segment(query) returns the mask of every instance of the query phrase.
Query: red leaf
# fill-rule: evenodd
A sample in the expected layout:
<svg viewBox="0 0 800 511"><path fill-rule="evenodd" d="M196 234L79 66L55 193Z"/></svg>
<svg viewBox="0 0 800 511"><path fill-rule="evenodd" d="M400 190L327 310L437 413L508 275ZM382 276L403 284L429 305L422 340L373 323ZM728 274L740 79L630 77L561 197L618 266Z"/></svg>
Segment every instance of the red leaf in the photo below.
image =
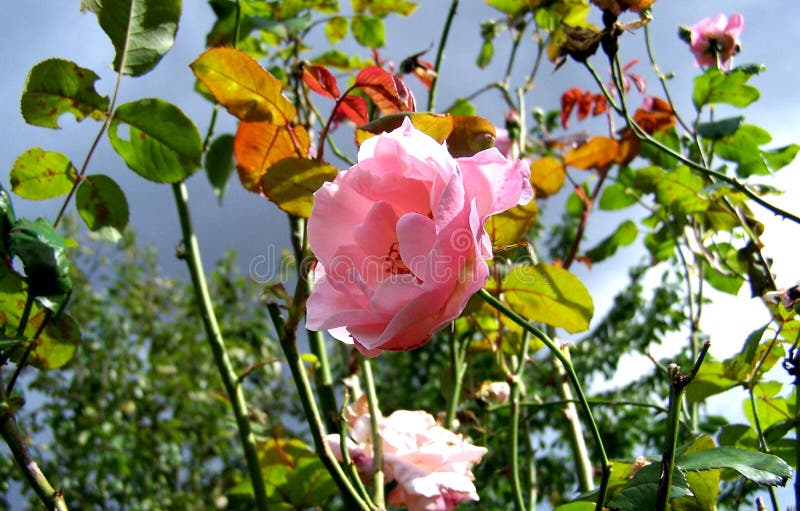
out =
<svg viewBox="0 0 800 511"><path fill-rule="evenodd" d="M340 93L336 79L325 67L317 65L309 65L303 67L303 79L307 86L316 92L322 95L334 99L338 99Z"/></svg>
<svg viewBox="0 0 800 511"><path fill-rule="evenodd" d="M383 114L415 110L415 102L412 92L399 77L379 67L374 66L363 69L356 77L355 86L361 87Z"/></svg>
<svg viewBox="0 0 800 511"><path fill-rule="evenodd" d="M360 126L368 122L368 111L366 101L362 97L354 95L347 95L342 100L333 115L334 116L333 123L337 124L346 117L356 125Z"/></svg>
<svg viewBox="0 0 800 511"><path fill-rule="evenodd" d="M594 108L592 114L593 116L597 116L605 113L608 109L608 102L606 96L602 94L596 94L593 99L594 99Z"/></svg>
<svg viewBox="0 0 800 511"><path fill-rule="evenodd" d="M561 112L560 117L562 128L566 129L568 125L570 116L575 104L584 92L578 88L571 88L564 92L561 97Z"/></svg>
<svg viewBox="0 0 800 511"><path fill-rule="evenodd" d="M584 91L577 103L578 106L577 115L578 120L584 120L591 112L593 100L593 95L588 91Z"/></svg>

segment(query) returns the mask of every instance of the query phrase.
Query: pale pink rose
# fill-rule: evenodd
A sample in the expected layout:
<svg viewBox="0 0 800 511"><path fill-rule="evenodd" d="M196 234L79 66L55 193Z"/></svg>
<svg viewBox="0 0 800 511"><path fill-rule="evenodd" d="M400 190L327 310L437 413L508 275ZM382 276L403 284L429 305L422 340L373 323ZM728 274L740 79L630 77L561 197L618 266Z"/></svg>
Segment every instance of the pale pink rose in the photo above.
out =
<svg viewBox="0 0 800 511"><path fill-rule="evenodd" d="M479 500L470 466L480 461L488 449L470 444L464 437L439 426L431 415L423 411L411 411L399 410L387 417L379 417L379 428L382 440L383 458L383 468L386 483L396 481L397 485L388 496L388 503L395 505L405 505L409 511L453 511L459 502L470 500ZM355 462L358 470L364 475L371 471L373 453L369 413L366 407L366 400L362 398L348 408L348 452ZM328 435L328 440L337 455L340 444L339 435Z"/></svg>
<svg viewBox="0 0 800 511"><path fill-rule="evenodd" d="M705 18L690 28L690 47L695 56L697 65L704 66L715 66L719 63L721 70L727 70L730 65L730 60L740 49L739 37L744 27L744 18L740 13L733 14L729 20L724 14L720 13L715 18Z"/></svg>
<svg viewBox="0 0 800 511"><path fill-rule="evenodd" d="M366 140L360 147L357 165L339 173L332 183L325 183L316 193L308 227L309 244L317 259L313 289L307 303L307 327L312 330L328 330L339 339L352 342L366 355L375 356L384 350L408 350L426 343L433 334L458 316L471 296L485 285L488 275L487 259L492 257L491 242L483 226L488 216L528 202L532 197L528 167L519 161L509 161L492 147L471 157L454 159L441 144L417 129L406 119L399 129Z"/></svg>

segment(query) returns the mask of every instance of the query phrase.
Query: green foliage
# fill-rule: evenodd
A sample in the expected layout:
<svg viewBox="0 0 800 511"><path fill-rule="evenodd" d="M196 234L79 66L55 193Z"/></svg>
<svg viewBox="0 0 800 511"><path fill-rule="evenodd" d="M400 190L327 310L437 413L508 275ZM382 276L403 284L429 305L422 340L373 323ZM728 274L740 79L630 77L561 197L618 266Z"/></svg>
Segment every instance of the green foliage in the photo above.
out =
<svg viewBox="0 0 800 511"><path fill-rule="evenodd" d="M208 179L221 206L223 196L235 167L233 156L233 143L234 137L229 134L219 135L211 144L205 156L205 168Z"/></svg>
<svg viewBox="0 0 800 511"><path fill-rule="evenodd" d="M385 43L385 31L383 21L379 18L360 14L353 17L351 21L351 28L353 36L360 45L370 48L377 48L382 47Z"/></svg>
<svg viewBox="0 0 800 511"><path fill-rule="evenodd" d="M66 240L54 230L51 224L44 217L33 221L21 219L16 222L10 232L9 237L10 249L22 262L26 276L26 281L29 293L37 297L69 294L72 289L72 281L70 275L70 264L66 252Z"/></svg>
<svg viewBox="0 0 800 511"><path fill-rule="evenodd" d="M165 183L175 183L183 180L199 169L201 157L201 141L199 133L193 122L178 107L159 99L143 99L118 106L109 128L109 137L112 145L131 170L151 181ZM118 128L123 125L129 127L127 140L120 133Z"/></svg>
<svg viewBox="0 0 800 511"><path fill-rule="evenodd" d="M113 64L114 69L128 75L137 76L148 73L173 46L181 10L181 0L82 0L81 8L94 12L97 16L100 25L110 39L116 52Z"/></svg>
<svg viewBox="0 0 800 511"><path fill-rule="evenodd" d="M76 206L80 215L90 230L95 231L105 228L110 228L120 233L124 230L128 223L129 217L128 205L124 193L117 183L111 178L101 174L86 176L81 182L76 193Z"/></svg>
<svg viewBox="0 0 800 511"><path fill-rule="evenodd" d="M761 70L758 68L740 67L726 73L712 67L703 74L696 77L694 81L693 102L698 111L705 106L719 103L723 103L742 108L747 106L758 99L760 95L758 89L746 83L752 76Z"/></svg>
<svg viewBox="0 0 800 511"><path fill-rule="evenodd" d="M98 95L93 83L100 78L91 70L81 67L70 61L55 58L43 61L34 66L29 73L21 98L21 111L26 122L32 125L59 129L58 120L61 115L68 112L73 114L76 120L80 121L87 117L99 120L104 118L109 105L109 98Z"/></svg>
<svg viewBox="0 0 800 511"><path fill-rule="evenodd" d="M779 457L750 450L744 450L733 447L719 447L685 455L678 459L679 466L685 470L700 471L725 468L734 470L755 483L770 486L784 485L793 472L789 465Z"/></svg>
<svg viewBox="0 0 800 511"><path fill-rule="evenodd" d="M27 199L40 200L54 198L68 193L76 180L76 170L67 156L59 152L47 151L37 147L26 150L16 160L11 170L10 179L12 190L19 196Z"/></svg>

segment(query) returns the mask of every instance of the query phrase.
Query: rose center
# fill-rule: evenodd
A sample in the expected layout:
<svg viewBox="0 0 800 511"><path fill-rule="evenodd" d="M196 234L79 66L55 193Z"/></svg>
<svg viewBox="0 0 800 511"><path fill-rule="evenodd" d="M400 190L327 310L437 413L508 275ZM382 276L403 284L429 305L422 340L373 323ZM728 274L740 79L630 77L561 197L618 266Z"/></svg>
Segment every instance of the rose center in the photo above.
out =
<svg viewBox="0 0 800 511"><path fill-rule="evenodd" d="M399 243L395 240L391 245L387 254L384 258L385 264L384 268L386 273L389 275L399 275L411 274L411 270L406 265L401 258L399 250Z"/></svg>

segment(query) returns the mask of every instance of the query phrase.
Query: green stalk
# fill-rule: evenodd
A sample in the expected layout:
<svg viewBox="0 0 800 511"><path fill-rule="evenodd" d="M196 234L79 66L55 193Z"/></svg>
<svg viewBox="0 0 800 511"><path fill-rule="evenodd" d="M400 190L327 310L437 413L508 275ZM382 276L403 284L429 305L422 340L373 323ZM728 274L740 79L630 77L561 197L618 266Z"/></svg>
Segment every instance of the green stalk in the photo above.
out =
<svg viewBox="0 0 800 511"><path fill-rule="evenodd" d="M445 429L452 429L459 403L463 384L463 380L466 370L465 358L462 352L461 347L462 340L457 339L454 333L451 332L449 340L451 366L453 374L452 388L450 394L444 422Z"/></svg>
<svg viewBox="0 0 800 511"><path fill-rule="evenodd" d="M666 425L666 443L661 462L661 475L657 492L656 511L666 511L669 507L670 492L672 484L672 477L675 466L675 459L680 421L682 400L684 391L697 374L710 346L710 342L706 342L702 347L692 368L688 375L683 375L680 371L680 367L674 364L668 365L668 372L670 383L667 424Z"/></svg>
<svg viewBox="0 0 800 511"><path fill-rule="evenodd" d="M566 358L550 337L507 306L483 288L478 294L483 300L540 340L544 343L559 361L563 364L586 419L590 427L593 439L601 459L601 480L598 492L598 500L596 504L596 511L602 511L611 471L611 465L607 456L601 436L587 399L571 361Z"/></svg>
<svg viewBox="0 0 800 511"><path fill-rule="evenodd" d="M268 311L275 327L282 348L294 380L312 436L317 454L330 474L348 504L353 503L359 511L372 511L373 507L367 504L359 495L357 490L351 483L338 463L328 443L324 437L324 429L307 374L297 348L295 330L298 318L298 308L294 303L290 312L289 321L285 323L277 304L268 304ZM295 301L302 296L302 287L298 285Z"/></svg>
<svg viewBox="0 0 800 511"><path fill-rule="evenodd" d="M228 356L224 341L213 308L204 272L198 243L192 227L186 185L182 182L172 185L182 232L185 253L184 257L188 267L209 344L227 394L232 406L245 456L246 463L256 502L256 510L266 511L269 507L257 450L248 415L247 404L241 387L237 383L237 377Z"/></svg>
<svg viewBox="0 0 800 511"><path fill-rule="evenodd" d="M380 414L374 380L369 360L362 356L361 359L361 365L364 375L366 392L370 414L370 422L372 433L373 457L373 462L374 502L380 508L385 507L384 486L384 473L382 467L383 463L382 440L378 422Z"/></svg>
<svg viewBox="0 0 800 511"><path fill-rule="evenodd" d="M516 511L526 511L526 508L520 481L519 468L519 438L521 381L529 351L530 342L528 332L525 332L523 336L518 357L517 366L511 376L509 385L510 389L511 423L510 461L511 467L511 481Z"/></svg>
<svg viewBox="0 0 800 511"><path fill-rule="evenodd" d="M456 13L459 2L459 0L452 0L450 7L441 36L434 66L435 75L432 79L428 100L427 110L430 112L434 111L436 99L438 80L438 74L443 60L444 52L448 37L452 21Z"/></svg>

